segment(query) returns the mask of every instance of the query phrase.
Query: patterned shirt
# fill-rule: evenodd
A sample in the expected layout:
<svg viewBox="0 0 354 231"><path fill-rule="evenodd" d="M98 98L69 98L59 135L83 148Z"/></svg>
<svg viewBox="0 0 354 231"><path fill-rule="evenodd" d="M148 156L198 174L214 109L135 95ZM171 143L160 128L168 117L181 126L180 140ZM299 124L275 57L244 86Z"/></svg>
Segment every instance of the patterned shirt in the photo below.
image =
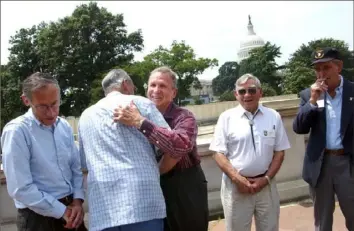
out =
<svg viewBox="0 0 354 231"><path fill-rule="evenodd" d="M200 163L200 158L198 154L196 141L198 133L197 123L193 113L184 108L179 107L173 103L171 103L164 114L165 119L173 130L169 130L158 126L152 123L148 120L144 120L140 129L149 140L152 143L163 152L175 158L181 158L181 160L176 164L175 169L180 169L189 168Z"/></svg>
<svg viewBox="0 0 354 231"><path fill-rule="evenodd" d="M79 135L80 152L82 156L83 167L88 169L88 176L87 180L88 186L89 224L89 230L92 231L150 220L159 219L166 217L166 211L164 199L160 185L160 176L155 152L152 146L143 134L136 128L113 122L113 113L115 108L120 105L124 106L129 105L132 99L142 115L162 127L169 128L162 115L151 101L143 97L131 95L125 95L118 92L112 92L97 103L84 111L81 116L78 129Z"/></svg>
<svg viewBox="0 0 354 231"><path fill-rule="evenodd" d="M66 206L57 200L71 194L76 198L84 199L83 178L80 161L80 156L76 145L75 145L72 128L66 120L58 117L56 123L52 126L46 126L40 123L35 117L30 108L27 113L9 122L4 128L1 140L3 155L4 172L7 179L7 186L9 194L14 200L16 208L28 208L41 215L57 218L61 218L65 212Z"/></svg>

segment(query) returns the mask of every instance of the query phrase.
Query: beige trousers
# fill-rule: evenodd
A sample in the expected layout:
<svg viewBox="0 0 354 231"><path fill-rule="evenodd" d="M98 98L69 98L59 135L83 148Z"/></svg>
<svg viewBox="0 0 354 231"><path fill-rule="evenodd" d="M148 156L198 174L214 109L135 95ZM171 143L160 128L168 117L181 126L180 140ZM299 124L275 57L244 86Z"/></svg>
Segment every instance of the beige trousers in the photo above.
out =
<svg viewBox="0 0 354 231"><path fill-rule="evenodd" d="M228 176L222 179L221 190L221 199L223 207L226 226L226 231L251 231L252 217L254 216L257 231L279 231L279 221L280 207L279 196L274 178L271 182L271 184L265 187L259 192L253 195L247 194L240 194L237 189L236 185L232 183Z"/></svg>

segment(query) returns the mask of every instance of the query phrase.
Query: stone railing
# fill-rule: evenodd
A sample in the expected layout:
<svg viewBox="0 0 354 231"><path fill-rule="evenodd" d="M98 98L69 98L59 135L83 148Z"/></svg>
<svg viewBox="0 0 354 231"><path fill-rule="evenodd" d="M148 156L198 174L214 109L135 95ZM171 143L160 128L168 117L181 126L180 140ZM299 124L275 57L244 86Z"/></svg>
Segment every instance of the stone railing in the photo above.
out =
<svg viewBox="0 0 354 231"><path fill-rule="evenodd" d="M287 150L284 162L276 178L279 194L282 202L284 202L301 199L309 196L309 193L307 185L301 178L303 160L305 149L305 136L295 134L292 129L292 122L298 109L299 99L288 99L279 101L263 102L264 105L275 109L281 114L291 145L291 149ZM210 215L213 217L222 216L222 210L220 198L220 188L222 173L213 159L211 150L209 152L209 146L213 133L213 126L199 127L198 146L198 151L202 160L201 164L206 176L208 183L208 191ZM13 202L10 198L7 192L4 178L2 178L2 184L0 190L0 217L4 221L13 221L16 216L16 211L14 207ZM85 209L88 210L86 202L85 204ZM216 121L217 117L213 119Z"/></svg>

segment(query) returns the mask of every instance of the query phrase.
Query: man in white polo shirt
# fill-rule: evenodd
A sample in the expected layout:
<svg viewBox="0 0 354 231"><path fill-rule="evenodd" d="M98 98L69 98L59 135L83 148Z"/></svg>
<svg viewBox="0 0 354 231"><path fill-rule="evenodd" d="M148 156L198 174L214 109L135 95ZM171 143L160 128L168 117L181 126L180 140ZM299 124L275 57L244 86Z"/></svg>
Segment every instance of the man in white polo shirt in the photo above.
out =
<svg viewBox="0 0 354 231"><path fill-rule="evenodd" d="M221 114L216 125L213 139L210 146L210 150L215 151L214 158L223 173L221 188L221 199L223 207L227 231L250 231L253 214L255 218L256 227L257 231L272 231L279 230L279 220L280 206L279 197L274 178L281 166L284 158L284 150L289 149L290 145L288 139L280 114L274 110L260 105L259 101L262 95L261 83L258 78L250 74L245 74L236 81L235 88L236 86L235 95L239 103L237 107L227 110Z"/></svg>

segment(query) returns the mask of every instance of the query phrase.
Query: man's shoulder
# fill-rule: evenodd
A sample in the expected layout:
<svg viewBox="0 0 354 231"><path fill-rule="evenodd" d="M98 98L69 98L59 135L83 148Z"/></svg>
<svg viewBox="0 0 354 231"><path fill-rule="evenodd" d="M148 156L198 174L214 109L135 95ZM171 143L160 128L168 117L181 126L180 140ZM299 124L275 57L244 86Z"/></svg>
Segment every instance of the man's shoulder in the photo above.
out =
<svg viewBox="0 0 354 231"><path fill-rule="evenodd" d="M195 119L196 118L194 113L190 110L188 108L177 106L179 105L174 105L173 114L177 116L181 115L185 116L192 117Z"/></svg>
<svg viewBox="0 0 354 231"><path fill-rule="evenodd" d="M16 131L24 129L26 129L31 123L30 117L29 119L26 115L27 114L23 114L11 120L5 125L3 129L3 133L10 130Z"/></svg>
<svg viewBox="0 0 354 231"><path fill-rule="evenodd" d="M241 108L239 106L238 104L238 106L228 109L224 111L219 115L219 119L227 119L234 116L235 115L237 115L240 111Z"/></svg>
<svg viewBox="0 0 354 231"><path fill-rule="evenodd" d="M127 97L131 97L133 101L138 103L141 104L145 105L149 105L149 106L153 104L153 102L147 98L142 96L136 95L131 95Z"/></svg>
<svg viewBox="0 0 354 231"><path fill-rule="evenodd" d="M274 109L266 106L261 105L261 110L266 114L264 115L274 117L278 118L281 118L280 113Z"/></svg>
<svg viewBox="0 0 354 231"><path fill-rule="evenodd" d="M300 97L303 98L310 98L311 94L311 89L310 88L306 88L302 90L301 90L299 94Z"/></svg>
<svg viewBox="0 0 354 231"><path fill-rule="evenodd" d="M72 130L72 128L69 122L65 118L61 117L59 117L59 124L60 122L62 126L66 129Z"/></svg>

